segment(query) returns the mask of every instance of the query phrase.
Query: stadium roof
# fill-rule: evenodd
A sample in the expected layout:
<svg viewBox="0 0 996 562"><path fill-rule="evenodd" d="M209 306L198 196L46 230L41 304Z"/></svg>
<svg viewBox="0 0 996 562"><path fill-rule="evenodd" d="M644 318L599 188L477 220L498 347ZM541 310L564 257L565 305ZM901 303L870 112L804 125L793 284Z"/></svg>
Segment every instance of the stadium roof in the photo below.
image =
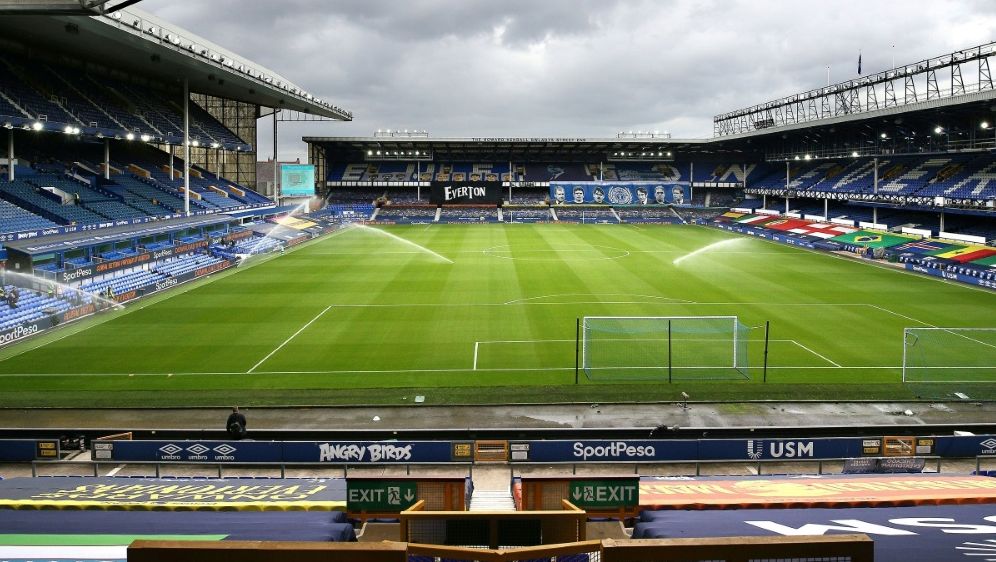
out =
<svg viewBox="0 0 996 562"><path fill-rule="evenodd" d="M636 160L667 159L680 155L730 155L744 152L743 143L718 142L714 139L679 139L659 137L630 138L520 137L488 137L442 138L395 136L374 136L370 137L303 137L304 142L325 145L327 157L359 158L366 161L428 160L452 159L459 160L478 158L519 160L524 159L537 160L548 159L591 161L602 159Z"/></svg>
<svg viewBox="0 0 996 562"><path fill-rule="evenodd" d="M965 95L817 121L731 135L698 139L644 138L491 138L487 137L443 138L392 136L353 137L303 137L304 142L324 145L327 158L354 161L464 161L480 158L485 160L541 161L545 159L561 161L655 161L694 158L746 158L774 160L789 159L807 154L819 158L836 158L860 155L918 153L989 149L996 147L996 91L984 91Z"/></svg>
<svg viewBox="0 0 996 562"><path fill-rule="evenodd" d="M191 32L140 10L129 8L106 15L87 17L76 16L26 15L0 17L0 36L20 41L36 49L51 51L72 58L95 62L112 69L172 83L187 77L191 91L268 107L291 110L338 120L352 120L352 113L312 95L275 72L235 54Z"/></svg>

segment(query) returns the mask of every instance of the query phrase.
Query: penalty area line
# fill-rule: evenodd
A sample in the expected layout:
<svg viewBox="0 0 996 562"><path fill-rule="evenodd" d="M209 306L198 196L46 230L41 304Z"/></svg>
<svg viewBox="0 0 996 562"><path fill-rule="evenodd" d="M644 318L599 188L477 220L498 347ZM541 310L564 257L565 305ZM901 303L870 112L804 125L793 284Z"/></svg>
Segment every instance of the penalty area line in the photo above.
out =
<svg viewBox="0 0 996 562"><path fill-rule="evenodd" d="M274 349L267 355L246 372L246 374L251 374L261 365L296 337L311 325L332 308L331 304L322 311L282 343Z"/></svg>
<svg viewBox="0 0 996 562"><path fill-rule="evenodd" d="M842 366L834 361L823 355L814 351L808 347L801 343L793 339L792 340L788 340L808 352L826 361L831 364L835 367L839 368L843 368Z"/></svg>

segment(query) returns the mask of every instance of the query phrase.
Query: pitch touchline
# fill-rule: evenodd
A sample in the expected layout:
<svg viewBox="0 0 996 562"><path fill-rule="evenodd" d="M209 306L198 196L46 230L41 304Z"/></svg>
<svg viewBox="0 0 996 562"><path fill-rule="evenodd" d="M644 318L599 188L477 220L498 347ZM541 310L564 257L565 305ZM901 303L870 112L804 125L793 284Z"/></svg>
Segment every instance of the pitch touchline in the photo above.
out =
<svg viewBox="0 0 996 562"><path fill-rule="evenodd" d="M288 343L301 333L333 307L329 305L311 320L292 335L246 372L246 374L254 373L253 371L281 349Z"/></svg>
<svg viewBox="0 0 996 562"><path fill-rule="evenodd" d="M104 376L127 377L202 376L246 375L246 372L192 372L166 373L1 373L0 378L19 377L89 377ZM328 375L351 374L397 374L420 373L472 373L474 369L464 368L450 368L446 369L397 369L375 370L337 370L315 371L255 371L254 375ZM903 366L852 366L844 367L822 366L767 366L770 370L901 370ZM475 372L529 372L574 371L575 367L502 368L480 368ZM931 367L928 369L939 370L996 370L996 366L984 367L950 366L952 367ZM981 381L960 381L964 382L983 382Z"/></svg>

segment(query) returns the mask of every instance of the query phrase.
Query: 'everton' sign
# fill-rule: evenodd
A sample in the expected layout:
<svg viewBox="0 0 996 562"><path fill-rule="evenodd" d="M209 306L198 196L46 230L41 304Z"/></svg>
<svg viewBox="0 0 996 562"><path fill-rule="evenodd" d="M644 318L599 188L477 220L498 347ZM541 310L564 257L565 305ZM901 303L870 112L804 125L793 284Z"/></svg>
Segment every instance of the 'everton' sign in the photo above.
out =
<svg viewBox="0 0 996 562"><path fill-rule="evenodd" d="M438 205L453 204L478 204L487 205L500 203L502 196L502 187L501 182L456 182L434 181L431 184L431 202Z"/></svg>

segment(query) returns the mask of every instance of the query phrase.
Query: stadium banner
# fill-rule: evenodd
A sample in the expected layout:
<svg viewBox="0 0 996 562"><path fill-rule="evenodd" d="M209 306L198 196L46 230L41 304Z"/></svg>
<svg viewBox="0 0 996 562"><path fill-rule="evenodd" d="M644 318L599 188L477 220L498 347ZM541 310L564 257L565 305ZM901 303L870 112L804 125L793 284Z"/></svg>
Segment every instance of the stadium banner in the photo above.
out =
<svg viewBox="0 0 996 562"><path fill-rule="evenodd" d="M551 182L549 196L551 203L555 205L574 204L646 205L681 205L691 201L691 186L686 182Z"/></svg>
<svg viewBox="0 0 996 562"><path fill-rule="evenodd" d="M159 258L154 258L152 253L146 252L114 260L106 261L61 272L57 276L57 280L61 283L68 283L85 280L93 277L144 264ZM160 252L167 252L162 257L170 257L173 252L165 250L160 250Z"/></svg>
<svg viewBox="0 0 996 562"><path fill-rule="evenodd" d="M16 326L0 332L0 347L11 344L36 334L55 325L58 321L58 317L54 315L49 315L37 320L23 323Z"/></svg>
<svg viewBox="0 0 996 562"><path fill-rule="evenodd" d="M254 232L250 230L244 230L242 231L229 233L222 237L221 241L228 242L232 242L244 239L252 236Z"/></svg>
<svg viewBox="0 0 996 562"><path fill-rule="evenodd" d="M862 440L857 438L821 438L817 439L740 439L718 440L570 440L531 441L511 442L510 447L512 462L633 462L745 460L800 459L826 459L862 456Z"/></svg>
<svg viewBox="0 0 996 562"><path fill-rule="evenodd" d="M0 442L0 462L29 462L40 459L58 459L58 440L46 440L42 441L30 439L2 439ZM55 454L47 454L51 451Z"/></svg>
<svg viewBox="0 0 996 562"><path fill-rule="evenodd" d="M502 183L497 181L491 182L486 181L472 182L438 181L431 181L430 186L431 191L430 202L437 205L448 204L500 204L502 200Z"/></svg>
<svg viewBox="0 0 996 562"><path fill-rule="evenodd" d="M289 442L284 444L283 457L286 462L357 463L385 464L400 463L437 463L454 461L452 443L447 441L372 442L368 441L331 441L329 442Z"/></svg>
<svg viewBox="0 0 996 562"><path fill-rule="evenodd" d="M700 440L698 452L700 460L763 460L786 459L830 459L856 457L862 456L862 440L854 438L820 438L816 439L758 439Z"/></svg>
<svg viewBox="0 0 996 562"><path fill-rule="evenodd" d="M681 224L681 222L678 218L674 217L625 217L623 222L629 224L635 223L658 224Z"/></svg>
<svg viewBox="0 0 996 562"><path fill-rule="evenodd" d="M721 229L769 240L789 245L813 249L815 248L814 243L801 239L768 231L758 228L738 224L734 225L717 223L713 225Z"/></svg>
<svg viewBox="0 0 996 562"><path fill-rule="evenodd" d="M282 462L282 443L269 441L184 441L119 441L109 442L110 449L93 450L93 460L185 462Z"/></svg>
<svg viewBox="0 0 996 562"><path fill-rule="evenodd" d="M104 441L92 451L92 459L113 461L298 463L371 464L426 464L470 461L468 441L300 441L280 442L206 440L202 441ZM531 440L510 442L511 461L527 463L650 462L679 461L742 461L859 458L871 453L864 448L869 440L864 438L733 439L667 440ZM917 456L966 457L996 455L996 436L989 435L918 437Z"/></svg>
<svg viewBox="0 0 996 562"><path fill-rule="evenodd" d="M198 241L179 245L174 248L175 255L181 255L195 251L201 248L206 248L209 244L208 240L202 240Z"/></svg>
<svg viewBox="0 0 996 562"><path fill-rule="evenodd" d="M510 443L511 461L516 462L647 462L698 459L699 442L693 440L550 440L548 441L520 441Z"/></svg>
<svg viewBox="0 0 996 562"><path fill-rule="evenodd" d="M458 448L450 441L414 441L406 442L344 441L288 442L228 441L206 440L202 441L118 441L102 443L100 449L95 449L92 454L93 460L183 462L200 462L301 463L372 464L443 463L471 460L457 456Z"/></svg>
<svg viewBox="0 0 996 562"><path fill-rule="evenodd" d="M905 264L907 270L932 276L939 277L943 279L956 281L972 285L979 286L991 289L996 289L996 280L983 279L969 275L924 267L925 266L909 263Z"/></svg>

